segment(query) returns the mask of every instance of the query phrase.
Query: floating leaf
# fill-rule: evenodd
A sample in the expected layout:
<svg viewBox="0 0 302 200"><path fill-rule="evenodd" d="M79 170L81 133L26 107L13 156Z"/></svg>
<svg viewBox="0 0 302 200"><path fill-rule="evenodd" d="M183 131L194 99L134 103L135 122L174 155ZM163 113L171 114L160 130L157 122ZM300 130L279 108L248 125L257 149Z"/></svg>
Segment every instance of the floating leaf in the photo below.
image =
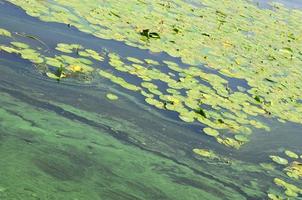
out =
<svg viewBox="0 0 302 200"><path fill-rule="evenodd" d="M193 152L203 157L209 158L212 159L218 158L218 157L213 151L205 149L193 149Z"/></svg>
<svg viewBox="0 0 302 200"><path fill-rule="evenodd" d="M284 152L288 157L296 159L300 157L295 153L291 151L287 150Z"/></svg>
<svg viewBox="0 0 302 200"><path fill-rule="evenodd" d="M210 136L216 137L220 134L219 133L217 130L207 127L203 129L204 133L205 133Z"/></svg>
<svg viewBox="0 0 302 200"><path fill-rule="evenodd" d="M1 28L0 29L0 35L2 36L11 37L12 35L11 34L8 30Z"/></svg>
<svg viewBox="0 0 302 200"><path fill-rule="evenodd" d="M110 100L117 100L118 98L119 97L111 93L109 93L105 96Z"/></svg>
<svg viewBox="0 0 302 200"><path fill-rule="evenodd" d="M295 161L291 163L289 167L288 165L288 167L284 169L287 173L288 176L296 179L302 178L302 163Z"/></svg>
<svg viewBox="0 0 302 200"><path fill-rule="evenodd" d="M21 42L11 42L11 44L18 48L24 49L28 49L30 47L26 44Z"/></svg>
<svg viewBox="0 0 302 200"><path fill-rule="evenodd" d="M250 140L244 135L243 135L239 134L241 135L236 135L234 136L236 140L240 141L241 142L247 142Z"/></svg>
<svg viewBox="0 0 302 200"><path fill-rule="evenodd" d="M281 157L277 156L275 156L271 155L270 158L275 162L281 165L287 165L288 163L289 162L285 159Z"/></svg>

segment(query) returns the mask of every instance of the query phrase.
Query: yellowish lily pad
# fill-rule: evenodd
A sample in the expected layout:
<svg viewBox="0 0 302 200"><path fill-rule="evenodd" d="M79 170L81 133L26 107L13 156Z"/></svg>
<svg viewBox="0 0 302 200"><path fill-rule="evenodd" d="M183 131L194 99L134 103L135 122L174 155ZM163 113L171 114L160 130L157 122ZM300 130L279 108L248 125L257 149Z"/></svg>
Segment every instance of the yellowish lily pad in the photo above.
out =
<svg viewBox="0 0 302 200"><path fill-rule="evenodd" d="M118 96L114 94L110 93L109 93L105 96L110 100L117 100L118 98Z"/></svg>

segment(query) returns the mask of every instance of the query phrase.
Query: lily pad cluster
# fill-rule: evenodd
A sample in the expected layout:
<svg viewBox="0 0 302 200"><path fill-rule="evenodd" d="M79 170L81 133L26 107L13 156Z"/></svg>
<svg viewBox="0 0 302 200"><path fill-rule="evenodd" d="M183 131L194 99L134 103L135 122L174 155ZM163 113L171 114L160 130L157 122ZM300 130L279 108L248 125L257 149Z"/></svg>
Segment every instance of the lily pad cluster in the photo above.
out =
<svg viewBox="0 0 302 200"><path fill-rule="evenodd" d="M75 26L80 30L101 38L122 41L129 45L157 52L163 51L175 57L180 57L184 63L192 65L192 67L179 66L174 63L166 63L172 71L168 74L160 73L160 69L147 69L140 63L130 58L135 64L125 66L112 56L110 63L118 70L129 73L146 81L162 81L169 86L168 95L156 87L146 88L126 84L127 88L141 92L146 97L146 101L158 108L172 110L178 112L181 119L187 122L199 121L212 128L223 129L233 133L242 133L241 135L223 134L216 136L217 141L223 144L237 148L242 144L248 141L247 135L251 132L249 126L268 129L265 125L249 117L260 115L276 117L282 122L288 121L302 123L302 106L301 102L302 74L300 67L302 63L301 33L302 29L299 23L302 16L302 12L297 10L290 10L279 4L272 4L272 10L260 9L249 1L243 0L229 1L223 4L217 0L205 0L190 4L185 1L177 0L166 4L159 0L147 2L132 0L128 1L126 5L120 1L82 1L78 0L70 1L57 0L48 2L31 0L25 1L12 0L11 2L21 7L30 15L45 21L57 22ZM228 82L225 78L236 78L245 80L248 84L248 88L240 87L236 92L228 86ZM224 77L203 72L200 67L201 63ZM122 80L106 73L106 77L113 77L116 83L126 83ZM62 45L57 48L67 52L72 51ZM209 83L211 87L200 84L200 79ZM88 51L78 51L79 55L87 55ZM180 94L186 88L186 97ZM209 105L214 112L208 112ZM151 65L156 64L151 60Z"/></svg>
<svg viewBox="0 0 302 200"><path fill-rule="evenodd" d="M269 127L256 119L257 115L266 115L265 111L261 108L259 104L253 97L247 93L238 91L232 91L228 89L228 80L222 77L218 74L205 72L200 68L192 66L187 68L181 66L171 61L164 61L160 64L157 60L147 59L142 60L134 57L128 57L124 58L115 53L108 53L110 69L101 67L97 67L93 64L104 61L104 53L98 53L94 50L85 48L81 45L77 44L58 43L56 47L58 54L53 56L49 55L45 52L24 43L15 41L8 45L2 45L1 50L11 53L19 54L23 58L29 60L34 63L36 67L44 73L50 78L60 80L67 78L75 78L88 81L93 77L93 74L97 74L128 90L138 92L145 97L145 102L159 109L177 112L181 120L188 123L201 123L207 126L201 131L211 137L213 137L220 143L229 147L238 148L245 143L249 141L249 136L252 131L252 127L269 130ZM133 83L129 82L129 77L137 80Z"/></svg>
<svg viewBox="0 0 302 200"><path fill-rule="evenodd" d="M285 190L285 195L290 198L297 197L302 194L302 190L301 186L302 180L302 158L300 158L298 154L294 152L289 150L285 150L284 152L284 156L283 157L277 156L270 156L271 159L276 163L281 166L282 166L282 170L284 174L286 174L288 180L285 180L285 178L276 178L274 179L274 183ZM270 194L269 197L271 199L285 199L285 197L282 197L274 194Z"/></svg>
<svg viewBox="0 0 302 200"><path fill-rule="evenodd" d="M95 67L91 66L96 62L103 61L103 56L95 51L91 49L86 49L77 44L71 44L59 43L55 49L62 53L58 55L57 54L53 55L48 53L44 51L39 47L35 47L23 42L19 41L18 35L13 35L7 31L1 31L7 36L11 37L12 41L8 44L0 44L0 51L16 54L22 58L31 62L35 65L37 69L46 75L50 78L54 79L59 80L66 78L70 78L77 79L83 81L91 81L92 77L92 73L95 71ZM84 55L80 52L85 52L85 55Z"/></svg>
<svg viewBox="0 0 302 200"><path fill-rule="evenodd" d="M131 0L126 3L116 0L108 2L100 0L98 2L92 1L69 1L57 0L48 2L31 0L25 1L12 0L11 2L21 7L31 16L38 17L42 20L63 23L77 27L81 31L92 34L97 37L122 41L129 45L157 52L163 51L175 57L180 57L184 63L195 65L204 64L211 69L215 69L225 76L245 79L252 88L248 91L260 105L267 114L278 117L281 121L286 120L301 123L302 118L299 114L302 110L300 93L302 72L299 70L302 62L301 33L300 19L302 18L302 12L298 10L290 10L279 4L272 4L272 10L260 9L249 1L243 0L229 1L223 4L217 0L204 0L190 4L185 1L177 0L167 3L157 0L148 2Z"/></svg>
<svg viewBox="0 0 302 200"><path fill-rule="evenodd" d="M164 61L160 64L156 63L158 61L147 61L132 57L124 58L114 53L108 53L109 63L114 71L101 69L99 73L101 76L114 82L125 88L139 92L144 96L147 103L159 109L177 112L180 119L185 122L190 123L201 123L208 126L201 131L214 138L220 143L230 147L238 148L243 144L249 141L249 136L252 131L251 127L269 130L268 126L256 119L258 115L266 116L266 112L261 108L259 104L252 96L244 92L228 90L228 80L214 73L206 73L200 68L191 66L187 68L179 66L178 64L171 61ZM137 80L133 83L127 82L130 80ZM150 64L155 63L155 65Z"/></svg>

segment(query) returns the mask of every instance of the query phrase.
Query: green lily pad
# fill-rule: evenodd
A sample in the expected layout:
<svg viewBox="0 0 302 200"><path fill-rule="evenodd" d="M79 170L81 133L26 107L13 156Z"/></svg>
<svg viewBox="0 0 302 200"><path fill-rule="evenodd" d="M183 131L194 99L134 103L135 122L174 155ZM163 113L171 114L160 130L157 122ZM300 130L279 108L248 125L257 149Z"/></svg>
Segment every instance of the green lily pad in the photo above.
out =
<svg viewBox="0 0 302 200"><path fill-rule="evenodd" d="M288 164L288 160L285 159L281 157L277 156L275 156L271 155L270 158L276 163L282 165L287 165Z"/></svg>
<svg viewBox="0 0 302 200"><path fill-rule="evenodd" d="M219 136L219 132L217 130L207 127L203 129L203 132L208 135L211 136L215 137Z"/></svg>
<svg viewBox="0 0 302 200"><path fill-rule="evenodd" d="M26 44L21 42L11 42L12 45L18 48L24 49L28 49L30 47Z"/></svg>
<svg viewBox="0 0 302 200"><path fill-rule="evenodd" d="M215 159L219 157L213 152L213 151L205 149L199 149L195 148L197 149L193 149L193 152L196 154L200 155L200 156L212 159Z"/></svg>
<svg viewBox="0 0 302 200"><path fill-rule="evenodd" d="M236 135L234 136L236 140L240 141L241 142L247 142L250 140L244 135L243 135L239 134L241 135Z"/></svg>
<svg viewBox="0 0 302 200"><path fill-rule="evenodd" d="M295 153L291 151L287 150L284 152L288 157L296 159L300 157Z"/></svg>
<svg viewBox="0 0 302 200"><path fill-rule="evenodd" d="M8 30L1 28L0 29L0 35L2 36L11 37L12 35L11 34Z"/></svg>
<svg viewBox="0 0 302 200"><path fill-rule="evenodd" d="M106 97L110 100L117 100L118 98L119 97L114 94L110 93L109 93L105 95L107 96Z"/></svg>

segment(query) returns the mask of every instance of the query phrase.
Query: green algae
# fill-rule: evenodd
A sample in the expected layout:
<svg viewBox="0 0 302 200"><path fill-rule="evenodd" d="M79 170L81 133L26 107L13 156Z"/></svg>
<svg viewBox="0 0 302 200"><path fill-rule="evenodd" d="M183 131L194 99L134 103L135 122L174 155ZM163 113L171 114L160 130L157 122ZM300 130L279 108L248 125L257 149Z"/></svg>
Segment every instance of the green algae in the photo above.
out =
<svg viewBox="0 0 302 200"><path fill-rule="evenodd" d="M36 165L34 169L36 169L39 173L42 172L42 173L47 175L47 177L52 177L52 179L59 179L62 175L62 179L65 181L71 181L80 180L86 177L85 173L87 168L91 167L92 159L88 156L92 153L90 152L95 153L92 151L84 153L80 152L77 148L69 148L65 147L61 149L59 149L59 153L57 152L54 153L54 157L47 158L43 158L43 155L39 154L37 154L36 162L35 165ZM238 118L232 116L233 113L224 114L218 115L221 111L214 112L210 112L213 111L209 109L209 110L205 108L206 115L209 119L209 121L205 121L208 119L203 116L194 116L194 119L199 119L200 121L207 122L205 123L212 126L209 127L215 126L212 128L224 128L228 130L228 128L225 128L224 122L225 124L226 122L228 126L235 127L231 129L239 129L237 124L242 122L234 123L234 122L238 120L239 116L242 116L242 113L234 113ZM185 115L188 115L191 110L189 109L195 109L197 97L201 94L200 93L198 93L194 90L189 90L187 94L191 96L190 98L184 99L184 95L179 95L179 93L175 95L174 94L172 98L167 98L163 97L163 99L159 98L162 100L165 99L166 103L167 103L168 107L173 108L172 110L174 110L185 111ZM74 130L70 127L74 127L74 123L72 122L68 123L67 120L66 120L61 123L57 123L51 124L51 126L60 127L63 131L56 133L56 137L60 138L56 141L53 142L57 144L60 140L68 141L67 137L72 138L72 136L74 140L86 138L86 135L82 137L80 133L76 132L75 135L70 133L73 132L74 134ZM219 162L214 162L213 166L212 164L213 169L215 164L219 165L228 166L230 165L233 169L237 168L237 174L241 171L243 171L244 176L249 176L249 179L250 178L254 176L252 174L250 177L247 172L252 173L263 173L262 171L257 168L253 167L255 166L244 165L241 163L234 164L234 162L229 162L227 159L225 160L220 161L221 157L219 154ZM121 194L124 198L136 198L137 194L133 196L129 196L125 194L125 190L121 190L117 187L115 187L115 191L118 191L118 195L114 195L112 190L106 188L107 192L106 191L102 192L102 197L113 198L119 198ZM76 72L80 72L82 68L78 68L77 65L69 65L70 60L74 60L70 58L75 56L73 56L73 55L69 57L60 57L60 60L62 60L63 66L67 68L66 69L70 67L70 71ZM93 190L88 190L89 189L82 191L84 192L80 194L76 192L69 192L75 198L79 198L79 196L85 196L82 198L99 198L98 194L94 195L94 194ZM181 83L181 87L174 82L170 80L169 79L169 83L173 83L175 88L171 88L173 92L171 93L177 93L178 89L180 89L192 87L191 83L188 83L186 79L181 79L181 82L186 82L185 84ZM259 192L259 186L251 187L253 186L252 182L251 185L245 183L243 187L242 185L242 190L248 194L252 196L252 194L256 194L257 188ZM231 137L230 139L224 136L225 133L222 130L220 139L217 140L222 141L227 141L224 143L231 146L233 145L238 146L238 144L243 144L233 141ZM216 86L216 90L211 90L210 92L206 94L202 94L209 98L208 94L215 93L216 91L220 93L221 97L224 97L221 95L226 95L218 88L222 87L221 85L217 87L216 81L215 79L215 83L212 84ZM31 118L28 114L25 119L30 119L35 122L36 122L37 118L48 114L45 112L40 115L36 116L34 114ZM77 156L76 157L82 158L79 160L74 163L72 159L73 155L68 155L69 150L70 151L74 151ZM248 119L247 121L253 126L261 127L261 124L259 125L256 120ZM31 140L31 137L23 133L26 137L23 138L25 142L31 144L31 142L36 140ZM223 179L223 176L218 171L220 170L224 170L219 167L217 171L216 173L211 171L212 175L217 173L216 178L218 177L222 179ZM87 165L79 165L79 167L77 170L74 166L75 163L81 162L82 161L88 162L87 163ZM253 110L247 110L247 112L250 112L252 116L253 115L257 114L257 112L262 112L256 109L251 109ZM150 96L150 94L142 90L141 85L135 85L139 88L138 92L143 93ZM52 152L51 150L55 149L54 145L49 147L49 148L41 149L47 152ZM75 189L72 186L68 187L65 184L62 188L69 191ZM174 68L182 72L180 73L173 73L179 75L184 76L183 70L181 70L182 66L177 67L179 68ZM179 178L188 178L183 176L181 177L179 175L183 172L181 171L176 171L178 172L173 175L177 174ZM242 97L238 98L239 97L234 95L234 96L231 101L235 101L237 99L242 99ZM171 171L176 170L174 169L176 168L172 165L171 167L166 167ZM249 102L249 104L242 104L247 106L248 107L252 105L256 102ZM224 191L225 184L221 186L223 187L219 187L219 191ZM198 183L200 182L202 178L200 176L196 176L194 180L196 180L200 179ZM22 190L18 190L16 194L24 195L28 195L26 194L22 194ZM78 110L74 112L77 113L82 116L83 114L84 113ZM196 199L200 198L200 196L205 197L207 195L204 193L199 195ZM190 108L182 109L184 108L179 108L182 103L184 107L185 106L187 106ZM174 179L170 176L168 175L171 180L176 182L180 180ZM141 66L142 67L137 66L134 68L138 69L142 69L143 66L145 65ZM257 199L264 198L261 193L260 196L256 196L259 198ZM239 195L238 194L238 199L243 199L245 198ZM125 82L119 81L119 84L125 83L127 79L124 79ZM163 176L167 176L168 172L166 172L161 174L163 174ZM157 193L150 189L150 187L146 187L153 193ZM88 197L87 192L86 194L87 191L91 193L92 195ZM27 112L31 113L35 113L31 110L27 110ZM32 192L30 195L36 196L35 192ZM135 151L131 152L135 155L138 155L134 152L138 150L136 148ZM114 155L119 156L120 156L120 152L118 152ZM87 181L79 183L80 184L87 184ZM10 114L5 114L5 118L6 116L8 119ZM222 195L216 198L221 199L221 196L225 197L225 195ZM137 168L141 169L140 166L141 165L137 165L136 164ZM14 99L10 99L10 101L14 102L16 100ZM243 183L245 181L241 180L237 182ZM95 186L92 182L91 185L94 189ZM153 76L155 77L156 76L149 72L147 74L149 75L149 73ZM142 77L146 79L151 78L144 76ZM118 123L117 123L111 126L116 127ZM134 157L129 157L129 159L134 160ZM120 174L120 170L117 170L116 173ZM138 191L134 189L133 189L135 192L130 193L133 194ZM161 109L165 109L165 105L162 106ZM245 115L245 119L249 117L249 115ZM118 165L118 162L112 162L116 165ZM182 182L182 184L188 184L188 182ZM107 170L106 166L105 168L102 168L102 170ZM114 180L118 180L119 184L121 181L118 179L114 179ZM203 179L203 181L210 181L207 179ZM188 187L186 187L186 191L184 192L188 192ZM148 197L144 196L141 198L149 198L149 195ZM216 185L214 181L213 184L215 184L214 188L218 186ZM195 99L191 98L191 97L195 95ZM231 108L230 110L236 110L235 108ZM161 170L166 169L165 167L162 167ZM53 193L56 193L55 189L53 189ZM108 72L108 73L113 71L110 70L106 71ZM6 96L3 94L1 94L1 97ZM97 120L101 118L96 118L95 121L99 121ZM185 197L181 197L184 198L191 198L187 196ZM212 104L210 104L215 106L216 102ZM48 132L51 134L54 132L50 131ZM103 156L104 151L103 153L98 156ZM121 58L124 62L125 59L121 57ZM65 64L64 60L68 60ZM212 122L220 122L216 124ZM76 130L79 126L75 126ZM100 130L98 130L98 134L100 134ZM228 181L234 181L234 179L232 179ZM196 186L196 182L192 185ZM77 186L82 190L81 186ZM192 81L191 77L190 79L189 77L190 82ZM247 98L248 101L252 99L248 98ZM215 198L211 196L210 199L211 199ZM194 69L195 68L188 70L189 73L189 71ZM111 152L111 150L108 152L112 153L113 149ZM230 199L234 198L233 195ZM231 105L235 106L235 103ZM125 149L119 149L122 151ZM61 152L64 152L62 156ZM25 164L25 160L21 160L24 162ZM124 163L124 160L120 161ZM152 166L154 170L154 165L152 165ZM59 166L56 169L55 166ZM123 176L124 179L127 176ZM55 183L53 187L55 187L56 184ZM60 196L60 198L65 198L61 196ZM163 196L159 196L160 199ZM25 109L28 105L23 108ZM49 117L45 120L50 119ZM87 131L86 128L85 126L85 131ZM95 131L91 131L93 134L94 132ZM152 93L153 97L152 98L155 96ZM46 128L45 130L50 130ZM112 197L111 195L107 193L111 193ZM52 121L56 121L54 120L49 120ZM129 68L130 70L130 66L128 66ZM170 76L171 80L172 76ZM83 131L84 133L84 129L83 127ZM47 198L46 196L45 194L45 198ZM236 109L240 110L239 108ZM236 137L236 133L235 136L233 137ZM195 176L196 174L192 175ZM12 194L9 195L13 196ZM138 196L141 197L139 194ZM230 106L229 103L228 106ZM22 117L24 117L23 114ZM22 121L22 119L19 120ZM90 132L90 129L88 131ZM91 139L94 140L94 138ZM144 160L141 161L144 162ZM126 183L129 184L129 182ZM137 184L136 187L138 187ZM88 61L83 61L86 62ZM160 75L162 74L157 74ZM153 80L148 80L151 81ZM212 100L215 98L211 99ZM171 100L173 101L168 101ZM176 105L171 105L174 104ZM60 117L59 120L61 119ZM58 159L55 158L57 157ZM36 164L39 163L41 164ZM136 163L131 163L134 164ZM58 169L60 170L55 170ZM219 173L220 175L217 174ZM260 179L259 182L260 184ZM212 191L214 190L209 190ZM166 195L169 196L171 195ZM177 196L176 199L178 198ZM253 198L256 199L258 198Z"/></svg>
<svg viewBox="0 0 302 200"><path fill-rule="evenodd" d="M1 93L1 103L3 104L8 101L15 102L12 107L8 106L4 109L0 108L1 116L1 130L8 132L13 136L7 138L5 144L1 142L1 151L10 164L5 166L0 167L7 170L6 178L2 177L2 183L6 184L10 189L16 186L13 177L18 178L20 174L27 179L18 180L19 188L11 192L4 191L3 198L13 198L16 194L21 198L28 198L33 194L40 198L52 196L52 198L63 198L64 193L53 192L58 186L63 190L75 190L67 195L70 198L104 198L115 199L119 195L125 195L124 198L132 198L136 197L149 199L155 197L161 198L165 195L165 198L181 199L185 198L196 199L201 196L207 199L220 199L220 197L198 189L193 189L173 181L172 176L170 178L149 166L166 167L175 167L175 164L171 161L159 158L151 153L137 151L137 148L124 145L105 133L101 134L99 130L60 116L58 114L41 109L37 110L27 104L23 103L4 93ZM196 182L201 184L202 180L207 182L207 188L213 183L213 188L220 187L214 182L198 176L198 180L188 169L181 167L177 169L187 177L191 176ZM231 199L243 199L238 195L231 194L234 192L227 192L228 189L224 188L224 197ZM39 176L39 181L34 183L27 183L31 178L33 172ZM25 131L30 131L33 135L23 140L19 140L18 137L26 137ZM9 113L12 108L18 111L18 116ZM22 193L22 187L26 187L32 192ZM149 184L142 187L141 181L145 179ZM97 183L102 185L103 189L94 189ZM123 189L122 185L127 183L131 185L127 189ZM135 179L131 174L139 169ZM12 133L23 131L23 136ZM33 144L24 146L24 140ZM16 148L23 144L22 152ZM122 173L126 179L118 180ZM13 164L14 173L8 169ZM8 150L16 152L4 155ZM118 163L115 158L116 156L121 159ZM45 187L50 189L46 191L40 189ZM45 156L44 153L49 154L52 152L50 156ZM13 160L19 158L18 163ZM96 181L102 179L102 183ZM109 188L115 188L114 192ZM80 137L84 139L79 142ZM30 122L34 122L34 127ZM128 169L132 173L127 173ZM18 164L22 161L22 165ZM152 194L148 193L152 190ZM130 197L130 194L135 196ZM158 164L164 162L165 164Z"/></svg>
<svg viewBox="0 0 302 200"><path fill-rule="evenodd" d="M275 166L270 163L260 163L260 166L264 168L266 170L272 171L275 170Z"/></svg>
<svg viewBox="0 0 302 200"><path fill-rule="evenodd" d="M83 198L94 198L99 199L98 194L107 194L109 199L116 198L111 190L106 187L100 192L93 188L97 187L94 181L87 180L87 168L90 168L88 174L93 174L94 178L104 180L100 174L100 171L106 171L107 167L113 169L118 168L118 170L112 170L118 175L122 174L123 177L109 178L105 178L105 183L112 181L117 182L115 189L119 193L141 195L141 189L132 189L131 187L126 190L119 190L119 183L123 184L125 179L129 180L124 174L132 174L126 172L125 165L118 162L125 163L127 159L131 160L131 171L141 169L141 166L152 169L153 173L161 174L165 177L169 177L170 180L182 185L186 185L186 193L192 187L199 191L199 195L196 199L202 197L207 198L207 193L200 193L204 185L200 185L200 182L213 183L215 189L207 189L208 193L215 193L218 197L212 195L209 199L221 199L221 197L228 199L233 199L237 197L231 196L225 192L230 190L227 183L233 183L237 176L244 177L235 185L251 198L258 199L264 198L263 193L266 188L247 183L250 180L254 179L253 176L257 173L267 176L261 169L253 164L235 160L216 153L217 158L211 159L196 155L194 157L198 163L195 163L191 160L183 157L182 152L180 155L178 148L182 146L177 143L171 151L163 150L161 145L151 145L159 140L170 141L171 139L173 144L176 140L172 140L174 138L166 138L162 128L157 128L158 124L154 124L154 133L146 134L141 138L136 136L143 133L149 133L147 126L142 125L142 129L137 129L137 127L130 125L128 119L123 122L119 121L113 121L113 113L107 116L106 107L111 113L114 109L104 101L99 105L101 112L98 114L92 112L88 112L57 102L43 100L45 106L48 107L58 106L53 110L59 110L53 113L49 108L43 111L45 108L38 102L38 108L34 110L42 114L36 115L30 108L29 104L25 104L21 109L27 109L23 112L19 111L17 104L23 105L17 100L11 97L7 102L16 102L12 105L7 105L6 101L2 100L1 104L6 106L8 110L18 109L18 116L32 127L38 126L40 129L45 130L45 137L54 135L54 147L48 144L42 143L42 150L33 145L40 141L27 134L22 132L22 141L27 141L28 147L32 146L36 153L25 153L34 156L35 163L35 167L31 167L38 173L42 173L47 177L52 177L51 180L55 180L54 182L44 178L40 181L48 182L48 185L42 184L38 187L34 184L32 188L43 188L47 187L51 189L59 186L65 190L77 188L81 188L81 193L75 191L65 194L65 199L68 195L68 198L83 196ZM146 162L137 157L140 161L141 165L136 163L134 157L138 155L136 151L140 151L144 149L142 155L146 156L147 149L156 150L155 152L164 152L166 156L171 156L183 164L187 164L192 168L201 172L209 172L207 176L211 173L210 179L204 179L201 175L194 174L191 180L187 174L181 175L184 172L175 169L175 165L170 166L154 165L150 166L145 164ZM99 153L95 149L98 145L93 142L90 144L89 141L95 141L99 144L99 140L93 137L93 135L108 135L112 134L121 138L126 138L126 132L133 137L129 141L139 141L140 147L131 152L133 157L124 156L121 152L126 150L117 145L115 148L119 149L114 156L112 153L115 152L110 147L112 144L111 139L105 148L110 151L103 151ZM109 128L102 132L103 128L97 128L96 131L86 128L93 126L91 121L97 124L107 124ZM127 112L118 108L116 116L120 116L122 113L126 113L126 119L133 115L130 107ZM30 95L34 99L48 98L51 93L44 97L40 96L40 92L31 94L26 91L23 93ZM64 85L57 85L58 91L62 90L62 94L67 94L72 95L70 99L75 98L70 92L66 91ZM158 194L158 192L152 190L153 186L148 179L148 184L146 184L146 189L149 193ZM45 196L50 194L46 192L39 192L39 189L36 189L32 192L43 198ZM77 148L70 148L74 145L69 144L60 148L62 142L66 143L73 140ZM234 195L238 195L238 199L243 199L247 198L237 191L231 190ZM28 166L23 163L28 163L25 155L23 159L19 159L23 167ZM58 192L52 192L53 196L60 198L64 194ZM152 138L148 142L146 135L154 136L157 131L159 132L158 136ZM53 157L47 158L42 152L52 152ZM87 165L79 165L78 170L75 166L77 162L83 162L83 158ZM55 101L57 101L60 95L56 91L53 95ZM147 121L146 124L153 124L154 120L151 118L148 120L143 119L142 121ZM118 105L121 108L127 107L123 102L125 98L123 98L122 105L116 104L112 104L112 106ZM100 170L94 173L95 168L91 166L102 166ZM108 88L104 84L105 94L97 96L106 98L105 95ZM105 154L111 157L112 162L104 159ZM169 192L165 192L169 200L170 197L178 199L178 197L171 196ZM30 194L22 194L21 188L17 193L23 197ZM45 123L45 121L49 123L50 128L40 125ZM87 107L85 101L81 100L81 106ZM216 180L224 180L223 184L217 184ZM163 127L167 128L167 123L163 119ZM90 147L84 148L86 144L93 145L93 149ZM15 194L9 193L5 194L13 198ZM140 109L134 109L136 113L145 114L140 112ZM95 162L95 158L102 158L100 162ZM15 188L14 184L6 184L11 188ZM81 160L74 163L74 157L78 158ZM105 168L99 163L108 163ZM80 116L90 121L84 120L74 116ZM213 152L210 148L202 147L200 149L206 149ZM83 146L84 153L77 146ZM83 99L86 95L85 91L82 91ZM146 179L136 175L141 181ZM5 118L9 119L8 115L0 115ZM5 93L1 93L1 97L6 97ZM183 132L185 135L189 134L188 130ZM147 196L141 197L148 199L153 197ZM78 126L85 126L82 131ZM31 104L35 105L34 101L30 100ZM36 132L36 135L41 135L41 132ZM23 187L23 183L20 183L19 187ZM6 127L15 127L9 124ZM76 152L73 154L68 154L68 152ZM90 92L95 94L95 89ZM33 180L28 175L28 180ZM20 93L14 90L14 94ZM59 148L59 152L53 150ZM158 155L151 150L152 154ZM145 158L147 159L154 160L154 158ZM51 116L57 120L50 119ZM205 162L210 164L204 166ZM108 177L115 177L113 174ZM207 185L206 188L213 188ZM122 95L118 91L116 94ZM100 138L104 143L104 138ZM162 144L164 148L167 144ZM53 167L58 165L58 169ZM105 172L104 176L109 176ZM76 187L73 183L78 183ZM59 183L62 181L65 185ZM199 184L198 188L194 187ZM158 177L154 177L159 181ZM131 182L135 181L131 178ZM180 180L188 180L183 182ZM50 91L46 90L47 94ZM191 184L194 181L193 187ZM41 85L43 88L43 81ZM146 174L141 175L145 177ZM86 123L90 124L89 127ZM27 177L26 173L23 174ZM70 120L66 120L70 117ZM183 196L182 198L188 198ZM23 96L19 94L18 96ZM155 176L151 174L150 176Z"/></svg>

